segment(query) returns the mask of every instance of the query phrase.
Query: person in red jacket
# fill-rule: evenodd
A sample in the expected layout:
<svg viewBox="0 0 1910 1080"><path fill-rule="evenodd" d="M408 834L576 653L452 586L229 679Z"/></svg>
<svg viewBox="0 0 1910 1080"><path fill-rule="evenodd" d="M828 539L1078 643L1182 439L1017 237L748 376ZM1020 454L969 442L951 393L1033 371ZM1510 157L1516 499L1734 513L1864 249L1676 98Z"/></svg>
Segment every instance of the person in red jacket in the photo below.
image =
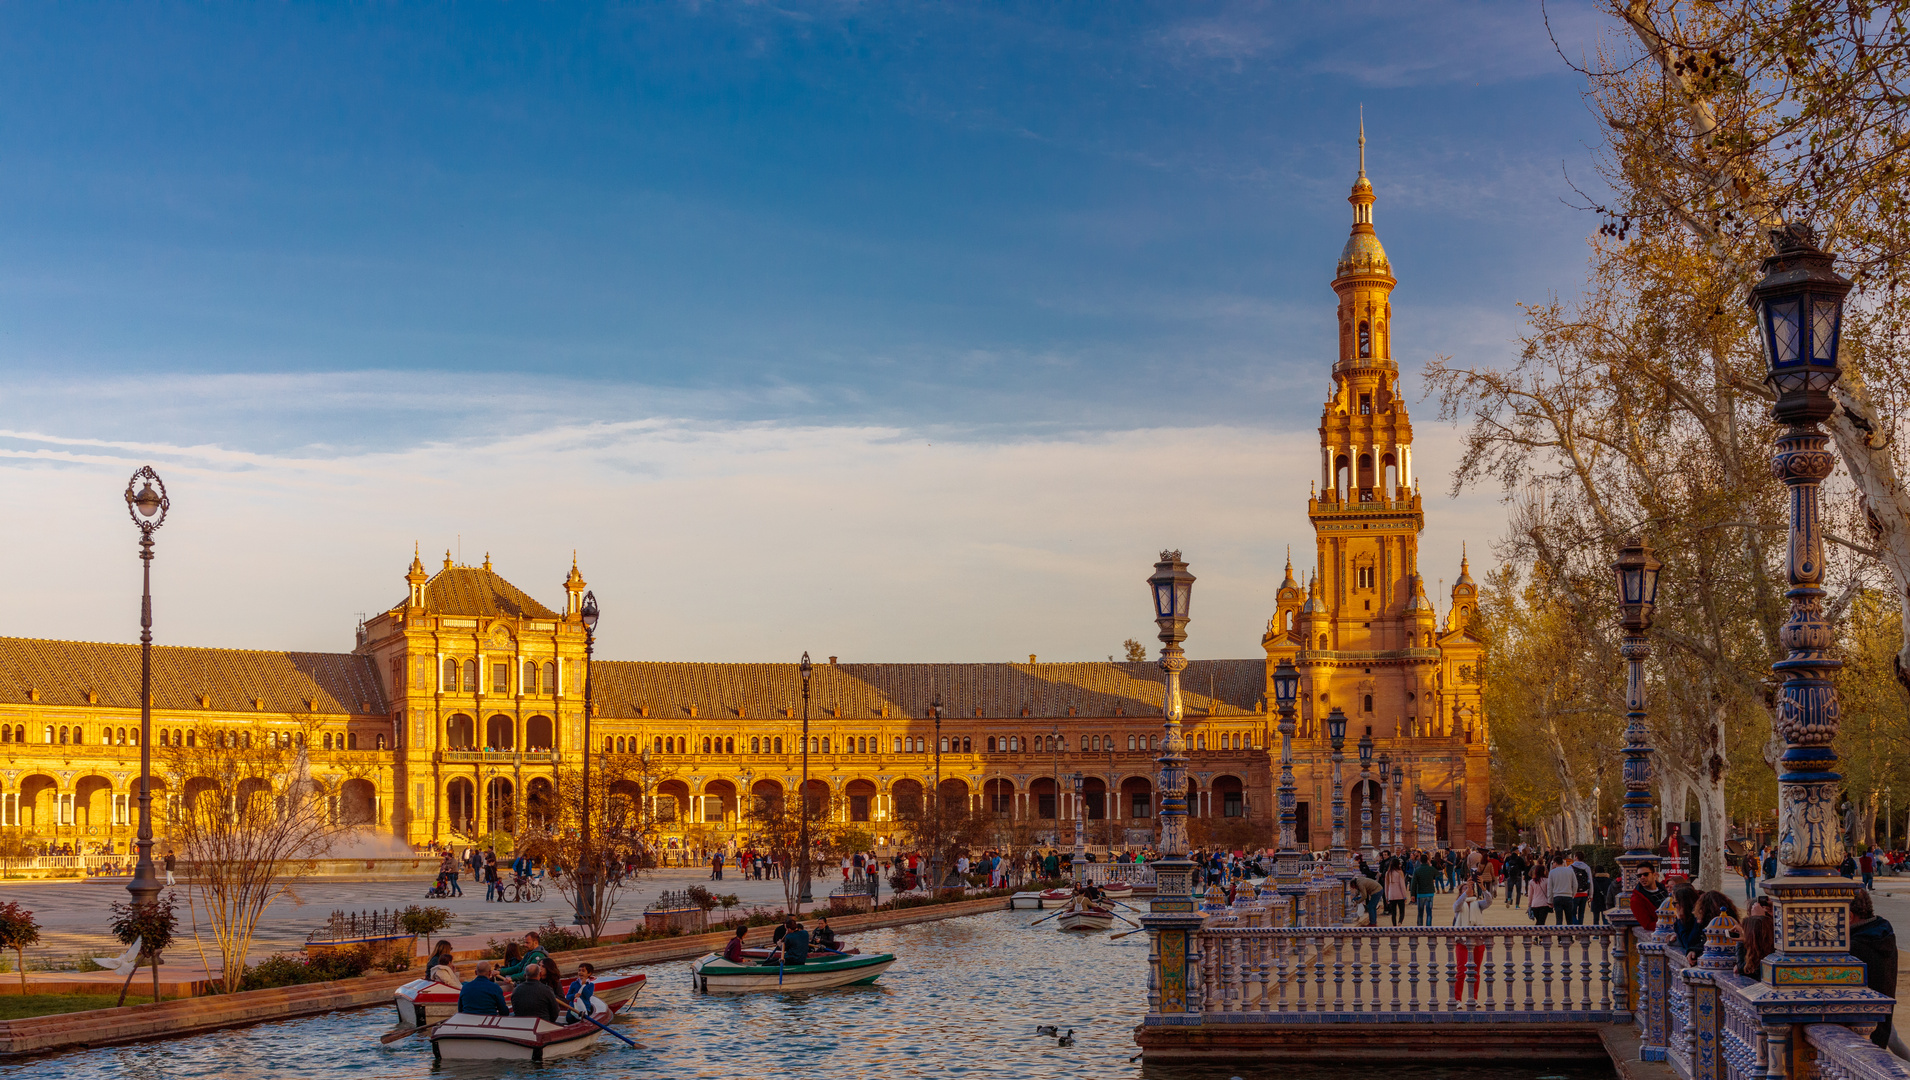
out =
<svg viewBox="0 0 1910 1080"><path fill-rule="evenodd" d="M1657 920L1657 910L1668 893L1659 882L1656 867L1647 865L1641 868L1630 902L1630 910L1639 927L1646 932L1655 932Z"/></svg>

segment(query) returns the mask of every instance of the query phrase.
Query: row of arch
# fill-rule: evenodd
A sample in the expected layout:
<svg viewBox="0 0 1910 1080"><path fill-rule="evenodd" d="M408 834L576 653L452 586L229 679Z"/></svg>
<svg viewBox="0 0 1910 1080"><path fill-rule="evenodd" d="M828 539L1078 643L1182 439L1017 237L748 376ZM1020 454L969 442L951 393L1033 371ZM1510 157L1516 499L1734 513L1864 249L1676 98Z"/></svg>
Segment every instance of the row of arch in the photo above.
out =
<svg viewBox="0 0 1910 1080"><path fill-rule="evenodd" d="M522 696L555 696L560 690L558 669L554 661L539 662L528 660L522 661L515 693ZM476 693L485 689L480 682L482 673L477 658L447 658L442 663L440 693ZM514 693L511 685L512 661L493 660L489 662L491 678L489 693L510 696Z"/></svg>
<svg viewBox="0 0 1910 1080"><path fill-rule="evenodd" d="M647 748L656 755L696 754L699 745L701 754L784 754L786 741L781 737L684 737L656 735L647 739ZM1049 734L1032 736L986 736L979 741L985 753L1070 753L1069 736ZM941 736L938 741L927 737L895 736L892 753L928 753L936 745L944 753L975 753L977 739L971 736ZM830 736L811 736L810 752L830 755L839 747L842 754L880 754L880 737L844 737L834 742ZM1245 731L1225 731L1212 733L1200 732L1189 736L1191 749L1207 750L1211 741L1216 749L1255 749L1253 733ZM1083 752L1112 752L1121 748L1121 737L1109 734L1076 735L1074 749ZM605 735L601 744L605 753L641 753L646 747L646 740L635 737ZM1126 734L1126 751L1159 751L1160 735ZM791 739L792 753L801 753L801 738Z"/></svg>
<svg viewBox="0 0 1910 1080"><path fill-rule="evenodd" d="M557 728L552 718L544 715L534 715L524 720L520 747L520 734L517 721L507 714L494 714L485 721L480 744L477 725L473 717L459 712L445 721L445 745L447 749L464 750L484 749L496 751L523 750L548 752L557 750Z"/></svg>
<svg viewBox="0 0 1910 1080"><path fill-rule="evenodd" d="M61 828L92 829L135 825L138 778L132 777L121 792L108 777L89 773L74 780L71 790L63 790L58 780L48 774L32 773L21 778L17 791L0 792L0 827L16 827L30 831L56 830ZM345 825L379 825L378 798L375 785L367 779L355 778L344 781L335 793L327 794L329 814ZM150 782L156 825L162 826L182 803L221 795L219 782L202 776L186 780L180 792L174 793L163 776L154 775ZM261 778L241 780L232 796L239 804L272 791L272 785Z"/></svg>

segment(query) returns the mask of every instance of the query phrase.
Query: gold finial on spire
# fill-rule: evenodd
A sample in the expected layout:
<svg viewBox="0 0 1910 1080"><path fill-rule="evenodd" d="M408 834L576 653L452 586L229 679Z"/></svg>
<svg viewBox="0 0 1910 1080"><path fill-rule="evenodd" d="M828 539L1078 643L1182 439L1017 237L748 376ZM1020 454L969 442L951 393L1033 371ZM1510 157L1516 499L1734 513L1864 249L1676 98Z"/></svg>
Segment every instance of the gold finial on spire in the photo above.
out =
<svg viewBox="0 0 1910 1080"><path fill-rule="evenodd" d="M487 550L483 564L483 569L486 571L491 571L492 567L491 556Z"/></svg>
<svg viewBox="0 0 1910 1080"><path fill-rule="evenodd" d="M443 569L448 570L454 567L451 550L447 549L444 556L443 563Z"/></svg>
<svg viewBox="0 0 1910 1080"><path fill-rule="evenodd" d="M1365 152L1366 138L1364 133L1363 116L1363 103L1359 110L1359 134L1358 138L1359 158L1359 177L1364 178L1366 174L1365 165Z"/></svg>

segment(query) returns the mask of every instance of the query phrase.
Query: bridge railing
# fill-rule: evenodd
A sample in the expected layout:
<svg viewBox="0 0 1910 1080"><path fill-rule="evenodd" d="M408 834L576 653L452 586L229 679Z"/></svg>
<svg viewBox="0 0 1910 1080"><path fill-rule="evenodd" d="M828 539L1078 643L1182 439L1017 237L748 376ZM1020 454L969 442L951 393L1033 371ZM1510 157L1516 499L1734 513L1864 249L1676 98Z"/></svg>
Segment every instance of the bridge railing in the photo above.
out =
<svg viewBox="0 0 1910 1080"><path fill-rule="evenodd" d="M1094 885L1104 885L1115 882L1126 883L1137 887L1146 886L1151 887L1156 884L1153 867L1149 864L1119 863L1090 863L1085 866L1086 880Z"/></svg>
<svg viewBox="0 0 1910 1080"><path fill-rule="evenodd" d="M1499 1021L1609 1021L1615 1016L1612 950L1619 931L1609 926L1410 928L1273 928L1204 927L1197 936L1193 986L1199 990L1202 1023L1313 1023L1382 1012L1390 1019L1444 1021L1463 1017Z"/></svg>
<svg viewBox="0 0 1910 1080"><path fill-rule="evenodd" d="M1804 1028L1806 1041L1816 1054L1817 1076L1822 1080L1905 1080L1910 1077L1910 1065L1849 1027L1832 1024L1811 1024Z"/></svg>

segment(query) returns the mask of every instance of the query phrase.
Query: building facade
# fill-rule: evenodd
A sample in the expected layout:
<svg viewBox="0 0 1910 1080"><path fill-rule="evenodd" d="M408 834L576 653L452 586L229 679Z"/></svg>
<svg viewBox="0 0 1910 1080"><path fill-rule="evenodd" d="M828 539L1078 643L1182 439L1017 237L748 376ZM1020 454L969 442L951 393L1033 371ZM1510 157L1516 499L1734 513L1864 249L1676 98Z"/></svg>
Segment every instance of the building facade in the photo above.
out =
<svg viewBox="0 0 1910 1080"><path fill-rule="evenodd" d="M1296 754L1302 843L1317 849L1329 844L1330 767L1323 719L1336 707L1349 718L1346 781L1352 826L1382 802L1375 776L1361 781L1354 744L1367 733L1403 778L1394 796L1409 839L1422 814L1439 840L1456 846L1485 840L1489 786L1474 584L1463 561L1443 620L1428 599L1416 552L1424 514L1412 468L1412 433L1390 347L1392 271L1374 230L1363 140L1351 235L1338 263L1339 353L1321 423L1321 478L1307 509L1316 534L1315 571L1303 590L1289 567L1257 659L1194 661L1183 674L1194 834L1220 842L1269 841L1279 740L1268 712L1273 668L1291 658L1304 676ZM560 771L583 762L584 581L573 560L559 607L546 607L491 568L455 564L448 554L435 574L414 554L403 600L361 623L350 653L316 654L166 647L154 649L154 741L256 732L300 738L344 819L418 844L513 830L549 812ZM1163 684L1155 663L1039 663L818 665L808 696L810 785L844 816L885 837L883 825L939 796L1021 828L1020 838L1070 843L1077 799L1071 776L1084 774L1080 808L1098 845L1137 846L1153 843ZM671 838L711 845L744 838L746 799L789 799L801 788L804 701L796 664L596 662L592 667L594 753L651 756L655 803ZM138 781L138 647L0 638L0 836L91 850L129 851ZM155 807L177 795L157 776ZM1380 843L1370 831L1351 840L1362 849ZM188 792L210 780L173 777Z"/></svg>

